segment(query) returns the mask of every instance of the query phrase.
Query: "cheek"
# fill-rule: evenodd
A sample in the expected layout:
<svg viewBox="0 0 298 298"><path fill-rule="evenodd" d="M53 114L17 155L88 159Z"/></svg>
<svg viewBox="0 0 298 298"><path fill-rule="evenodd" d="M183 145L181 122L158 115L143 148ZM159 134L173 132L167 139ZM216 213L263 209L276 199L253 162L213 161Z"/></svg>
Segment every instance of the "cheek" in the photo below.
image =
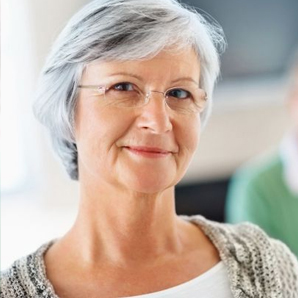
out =
<svg viewBox="0 0 298 298"><path fill-rule="evenodd" d="M199 142L200 136L200 119L198 115L197 117L191 118L183 122L180 122L184 124L179 130L179 135L177 135L177 139L182 155L185 155L188 163L196 150Z"/></svg>
<svg viewBox="0 0 298 298"><path fill-rule="evenodd" d="M89 102L87 97L83 103L83 100L79 101L76 111L75 122L75 135L77 143L82 143L87 141L97 143L97 140L108 141L107 136L113 136L113 130L117 130L117 122L119 128L119 117L114 113L108 109L100 106L97 101L90 99Z"/></svg>
<svg viewBox="0 0 298 298"><path fill-rule="evenodd" d="M115 158L116 151L117 149L115 144L120 137L124 135L132 120L116 110L96 106L78 106L75 124L75 134L78 151L78 155L80 162L94 168L106 167L104 165L112 163Z"/></svg>
<svg viewBox="0 0 298 298"><path fill-rule="evenodd" d="M195 151L198 145L198 144L200 137L201 123L200 116L198 115L196 116L195 116L191 119L189 119L189 123L185 124L187 125L187 128L183 131L185 131L185 137L184 135L185 141L188 145L190 149L190 150Z"/></svg>
<svg viewBox="0 0 298 298"><path fill-rule="evenodd" d="M177 175L175 183L176 184L182 179L186 172L190 164L198 145L199 140L200 136L200 121L195 119L190 119L179 122L184 124L180 125L176 132L175 136L179 147L179 153L175 157L177 169Z"/></svg>

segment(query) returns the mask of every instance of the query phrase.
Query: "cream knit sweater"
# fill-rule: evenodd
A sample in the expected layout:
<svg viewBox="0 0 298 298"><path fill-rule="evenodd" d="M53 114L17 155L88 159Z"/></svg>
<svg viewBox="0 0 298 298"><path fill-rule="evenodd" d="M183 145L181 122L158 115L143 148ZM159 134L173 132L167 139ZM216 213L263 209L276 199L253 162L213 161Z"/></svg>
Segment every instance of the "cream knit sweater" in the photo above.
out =
<svg viewBox="0 0 298 298"><path fill-rule="evenodd" d="M207 220L201 216L182 216L183 219L190 221L200 226L204 232L211 240L218 250L221 258L223 262L227 267L231 288L234 297L240 298L244 297L257 298L298 298L298 263L296 258L282 242L269 238L264 232L254 225L248 223L236 225L223 224ZM43 259L43 255L52 243L52 241L42 246L35 252L21 259L14 262L12 266L1 274L1 298L41 297L48 298L58 298L45 274L45 267Z"/></svg>

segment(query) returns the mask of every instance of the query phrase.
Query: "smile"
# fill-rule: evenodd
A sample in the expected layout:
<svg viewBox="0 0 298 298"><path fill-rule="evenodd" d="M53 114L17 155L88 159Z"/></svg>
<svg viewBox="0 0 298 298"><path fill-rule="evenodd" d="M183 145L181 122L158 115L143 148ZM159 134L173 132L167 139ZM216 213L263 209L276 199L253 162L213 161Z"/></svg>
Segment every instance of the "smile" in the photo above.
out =
<svg viewBox="0 0 298 298"><path fill-rule="evenodd" d="M122 147L131 153L133 153L133 154L145 157L154 158L161 158L169 156L172 152L159 148L152 147L128 146Z"/></svg>

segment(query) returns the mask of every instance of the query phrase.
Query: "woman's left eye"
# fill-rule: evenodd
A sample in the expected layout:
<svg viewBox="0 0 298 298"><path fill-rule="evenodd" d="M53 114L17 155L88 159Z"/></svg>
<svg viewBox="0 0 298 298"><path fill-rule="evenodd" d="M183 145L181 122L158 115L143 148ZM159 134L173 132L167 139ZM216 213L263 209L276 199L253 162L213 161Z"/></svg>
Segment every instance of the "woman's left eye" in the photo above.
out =
<svg viewBox="0 0 298 298"><path fill-rule="evenodd" d="M118 91L134 91L135 89L133 84L128 82L120 82L122 83L118 83L114 85L113 85L111 89Z"/></svg>
<svg viewBox="0 0 298 298"><path fill-rule="evenodd" d="M169 97L173 97L177 99L187 99L192 97L191 93L188 91L184 89L176 88L178 89L172 89L167 92L167 96Z"/></svg>

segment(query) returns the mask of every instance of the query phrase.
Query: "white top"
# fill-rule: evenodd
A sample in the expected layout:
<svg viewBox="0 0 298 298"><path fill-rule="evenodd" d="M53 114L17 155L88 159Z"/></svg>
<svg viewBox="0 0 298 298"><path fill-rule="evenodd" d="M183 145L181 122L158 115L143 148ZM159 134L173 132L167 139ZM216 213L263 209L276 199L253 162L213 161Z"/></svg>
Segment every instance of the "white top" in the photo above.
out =
<svg viewBox="0 0 298 298"><path fill-rule="evenodd" d="M164 290L156 292L149 294L139 295L125 298L164 298L168 297L173 298L196 298L200 297L209 298L231 298L233 297L232 293L230 289L230 284L226 268L222 261L201 275L189 281L174 287Z"/></svg>

